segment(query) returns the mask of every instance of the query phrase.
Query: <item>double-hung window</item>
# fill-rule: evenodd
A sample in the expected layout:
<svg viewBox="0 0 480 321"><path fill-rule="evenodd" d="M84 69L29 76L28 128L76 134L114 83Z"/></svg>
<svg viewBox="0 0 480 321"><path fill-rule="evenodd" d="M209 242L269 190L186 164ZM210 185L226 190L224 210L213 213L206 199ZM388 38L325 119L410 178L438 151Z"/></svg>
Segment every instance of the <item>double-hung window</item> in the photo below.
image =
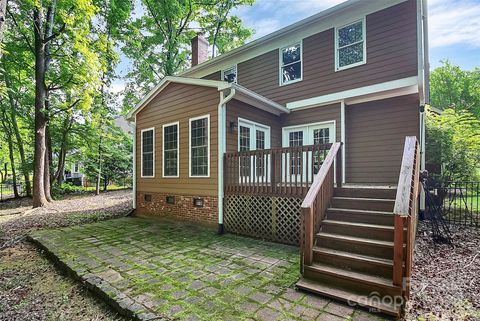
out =
<svg viewBox="0 0 480 321"><path fill-rule="evenodd" d="M143 129L141 132L141 177L154 177L155 169L154 170L155 157L154 152L155 154L155 131L153 127L148 129Z"/></svg>
<svg viewBox="0 0 480 321"><path fill-rule="evenodd" d="M209 114L204 116L196 117L190 119L190 156L189 167L190 177L209 177L210 173L210 136L210 118Z"/></svg>
<svg viewBox="0 0 480 321"><path fill-rule="evenodd" d="M289 84L294 82L301 81L303 76L302 57L302 44L301 42L280 49L280 84L283 85Z"/></svg>
<svg viewBox="0 0 480 321"><path fill-rule="evenodd" d="M177 121L176 123L172 123L163 125L163 177L178 177L179 175L179 124Z"/></svg>
<svg viewBox="0 0 480 321"><path fill-rule="evenodd" d="M361 65L366 63L366 23L365 18L341 27L336 28L336 36L335 45L336 51L335 55L336 59L336 71L341 70Z"/></svg>
<svg viewBox="0 0 480 321"><path fill-rule="evenodd" d="M228 69L222 70L221 74L222 80L231 83L237 83L237 66L235 65Z"/></svg>

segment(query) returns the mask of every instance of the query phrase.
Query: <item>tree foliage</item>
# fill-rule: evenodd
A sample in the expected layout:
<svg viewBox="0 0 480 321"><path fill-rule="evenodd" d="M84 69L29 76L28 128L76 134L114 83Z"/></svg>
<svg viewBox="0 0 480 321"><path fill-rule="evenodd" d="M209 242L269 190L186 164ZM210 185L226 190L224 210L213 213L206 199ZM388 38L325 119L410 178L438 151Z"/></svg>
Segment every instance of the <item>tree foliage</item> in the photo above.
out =
<svg viewBox="0 0 480 321"><path fill-rule="evenodd" d="M470 112L480 119L480 68L476 68L472 71L463 70L458 66L451 64L448 60L444 60L441 67L435 69L431 74L430 78L431 94L430 101L432 106L443 109L451 108L455 110L464 110Z"/></svg>
<svg viewBox="0 0 480 321"><path fill-rule="evenodd" d="M133 69L127 76L128 82L125 97L124 106L128 110L164 76L172 75L189 66L191 53L190 42L197 32L203 32L212 44L214 43L216 52L222 53L243 44L253 34L252 30L244 27L240 18L231 14L231 10L240 6L253 4L254 0L223 0L215 1L205 0L201 1L185 0L140 0L145 15L134 19L130 23L124 37L125 45L122 50L127 57L132 61Z"/></svg>
<svg viewBox="0 0 480 321"><path fill-rule="evenodd" d="M462 110L458 111L450 108L445 110L440 116L428 108L426 110L426 147L427 163L441 165L442 169L441 173L436 175L436 178L444 182L455 181L463 181L476 180L480 179L480 120L471 113Z"/></svg>

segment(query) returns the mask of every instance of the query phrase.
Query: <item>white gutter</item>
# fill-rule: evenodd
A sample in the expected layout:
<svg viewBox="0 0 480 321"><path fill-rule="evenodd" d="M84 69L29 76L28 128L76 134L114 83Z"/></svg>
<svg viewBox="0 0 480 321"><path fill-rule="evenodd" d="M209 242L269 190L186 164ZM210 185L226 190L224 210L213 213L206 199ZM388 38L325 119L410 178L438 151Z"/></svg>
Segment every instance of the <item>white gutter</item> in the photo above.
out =
<svg viewBox="0 0 480 321"><path fill-rule="evenodd" d="M133 197L132 202L132 206L135 211L136 207L136 191L137 187L136 176L136 153L137 155L136 148L136 115L135 117L135 121L133 124L133 173L132 178L133 180L132 185L133 183L132 190Z"/></svg>
<svg viewBox="0 0 480 321"><path fill-rule="evenodd" d="M226 105L235 95L236 89L232 87L229 94L226 97L223 89L220 90L220 99L218 107L218 174L217 176L218 180L218 215L219 233L223 233L223 209L224 187L224 154L226 151Z"/></svg>

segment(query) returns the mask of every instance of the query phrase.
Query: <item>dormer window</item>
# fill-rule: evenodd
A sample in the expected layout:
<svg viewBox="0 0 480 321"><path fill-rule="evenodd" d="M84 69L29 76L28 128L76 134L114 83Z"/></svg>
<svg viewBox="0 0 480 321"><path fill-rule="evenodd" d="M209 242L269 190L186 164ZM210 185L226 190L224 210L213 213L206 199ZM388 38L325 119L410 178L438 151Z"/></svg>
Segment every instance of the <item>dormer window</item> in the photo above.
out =
<svg viewBox="0 0 480 321"><path fill-rule="evenodd" d="M338 28L336 28L336 38L335 42L336 52L336 69L337 71L361 65L366 63L366 43L365 39L366 35L366 26L365 19L361 20Z"/></svg>
<svg viewBox="0 0 480 321"><path fill-rule="evenodd" d="M231 83L237 83L237 67L236 65L232 67L224 70L222 70L221 74L222 80Z"/></svg>
<svg viewBox="0 0 480 321"><path fill-rule="evenodd" d="M280 49L280 84L284 85L296 82L301 81L303 76L302 67L302 46L301 42Z"/></svg>

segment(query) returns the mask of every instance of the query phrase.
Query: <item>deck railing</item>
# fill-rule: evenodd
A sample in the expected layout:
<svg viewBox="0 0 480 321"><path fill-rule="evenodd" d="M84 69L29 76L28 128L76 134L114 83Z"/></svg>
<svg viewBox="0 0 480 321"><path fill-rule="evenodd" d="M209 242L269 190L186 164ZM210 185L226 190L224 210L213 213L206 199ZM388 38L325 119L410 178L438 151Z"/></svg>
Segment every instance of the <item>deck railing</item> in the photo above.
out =
<svg viewBox="0 0 480 321"><path fill-rule="evenodd" d="M294 147L265 149L265 150L246 151L226 153L224 162L225 170L225 195L237 194L282 196L289 197L293 196L300 197L304 197L307 193L322 165L326 159L329 150L332 144L325 144L321 145L313 145Z"/></svg>
<svg viewBox="0 0 480 321"><path fill-rule="evenodd" d="M418 200L420 188L420 146L415 136L409 136L405 138L405 143L394 209L394 246L393 269L393 285L404 287L404 294L408 299L410 288L410 281L412 269L413 256L418 216Z"/></svg>
<svg viewBox="0 0 480 321"><path fill-rule="evenodd" d="M301 206L302 211L303 223L301 233L302 237L301 244L302 269L304 264L311 265L313 260L313 248L316 233L320 230L321 223L325 215L326 209L330 206L330 202L334 192L335 172L336 176L337 187L341 187L342 178L341 163L341 143L334 143L331 147L320 169L316 175L312 184ZM335 163L337 168L336 171L334 165Z"/></svg>

